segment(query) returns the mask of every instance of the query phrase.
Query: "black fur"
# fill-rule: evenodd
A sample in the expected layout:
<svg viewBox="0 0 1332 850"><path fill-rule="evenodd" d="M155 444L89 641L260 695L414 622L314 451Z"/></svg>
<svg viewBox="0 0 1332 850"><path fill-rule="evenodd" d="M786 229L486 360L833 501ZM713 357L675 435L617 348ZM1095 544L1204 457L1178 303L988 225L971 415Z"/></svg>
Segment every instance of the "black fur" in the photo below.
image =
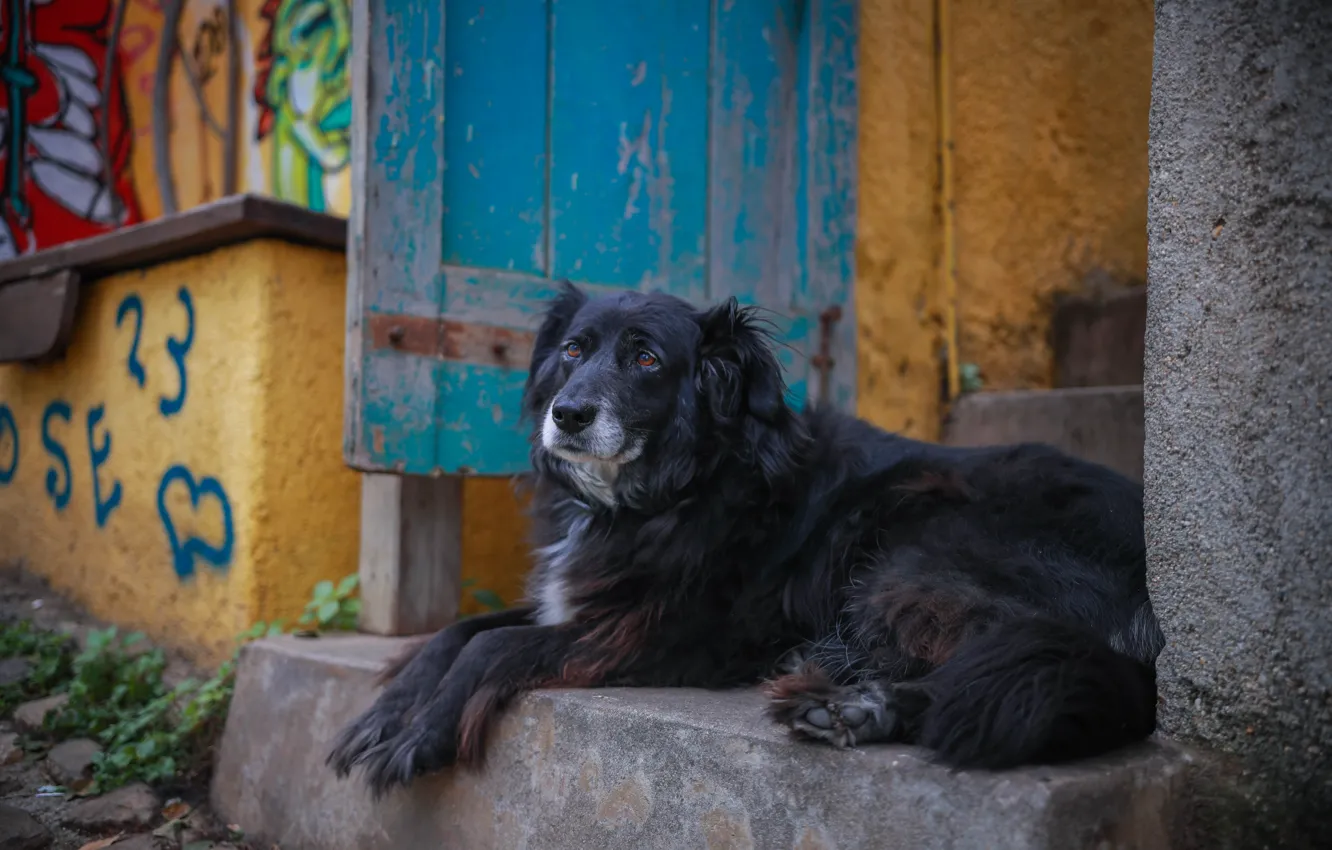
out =
<svg viewBox="0 0 1332 850"><path fill-rule="evenodd" d="M447 765L481 763L487 726L513 696L531 688L604 685L728 687L766 681L771 716L801 736L844 746L875 741L919 742L951 765L997 768L1099 754L1148 735L1155 729L1155 658L1164 643L1146 592L1141 487L1113 472L1037 445L961 450L903 439L831 410L794 413L785 402L781 372L755 311L730 302L702 312L671 296L629 293L592 300L568 285L550 308L536 339L524 405L533 427L535 566L528 608L449 626L403 664L374 707L342 733L328 760L342 776L359 764L375 794Z"/></svg>

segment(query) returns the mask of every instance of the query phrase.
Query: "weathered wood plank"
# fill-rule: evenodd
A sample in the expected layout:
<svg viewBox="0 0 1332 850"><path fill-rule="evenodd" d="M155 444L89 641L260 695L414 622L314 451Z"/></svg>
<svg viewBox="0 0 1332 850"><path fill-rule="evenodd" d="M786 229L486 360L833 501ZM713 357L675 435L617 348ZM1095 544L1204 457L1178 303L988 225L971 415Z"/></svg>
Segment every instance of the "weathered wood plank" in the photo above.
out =
<svg viewBox="0 0 1332 850"><path fill-rule="evenodd" d="M451 319L469 323L486 324L533 331L538 327L545 307L558 293L559 280L504 271L448 266L443 271L445 279L443 313ZM624 287L592 284L580 281L577 285L590 295L620 291Z"/></svg>
<svg viewBox="0 0 1332 850"><path fill-rule="evenodd" d="M546 274L546 236L547 4L541 0L456 0L446 5L451 24L446 29L444 47L446 115L442 188L444 200L443 263Z"/></svg>
<svg viewBox="0 0 1332 850"><path fill-rule="evenodd" d="M361 630L382 635L408 635L434 632L456 620L461 593L462 480L454 477L437 478L391 475L366 475L362 477L362 496L360 562Z"/></svg>
<svg viewBox="0 0 1332 850"><path fill-rule="evenodd" d="M650 0L611 7L596 0L561 0L552 10L551 184L554 276L648 289L661 287L697 300L705 296L709 2L705 0Z"/></svg>
<svg viewBox="0 0 1332 850"><path fill-rule="evenodd" d="M353 182L348 279L346 356L347 366L344 423L344 457L349 465L362 470L403 468L403 459L384 466L382 453L372 453L370 439L383 444L392 429L404 443L421 428L425 444L431 445L436 397L430 377L435 364L408 357L379 357L367 350L363 317L371 311L437 316L442 300L441 264L443 207L440 181L443 174L444 4L419 4L408 0L353 0L353 30L365 36L353 39L353 87L363 94L353 99ZM417 451L412 457L426 460L425 469L435 466L430 451Z"/></svg>
<svg viewBox="0 0 1332 850"><path fill-rule="evenodd" d="M76 271L65 269L48 275L0 286L0 362L40 361L60 357L72 338L77 305L80 293L80 280Z"/></svg>
<svg viewBox="0 0 1332 850"><path fill-rule="evenodd" d="M802 117L797 150L801 161L797 204L806 212L798 218L798 257L803 274L797 279L796 308L815 316L831 305L840 305L842 318L832 325L831 356L835 362L829 373L828 401L843 409L853 410L856 386L856 336L854 300L857 169L857 61L858 0L809 0L808 38L802 40L801 69L806 81L798 86Z"/></svg>
<svg viewBox="0 0 1332 850"><path fill-rule="evenodd" d="M0 262L0 286L65 269L76 269L83 285L110 274L203 253L249 239L274 238L341 251L346 246L347 221L259 195L236 195L147 222L41 250L34 253Z"/></svg>
<svg viewBox="0 0 1332 850"><path fill-rule="evenodd" d="M794 175L796 52L800 31L796 0L769 3L714 3L710 154L708 290L712 301L732 294L781 311L792 306L792 278L797 269L791 228L794 216Z"/></svg>

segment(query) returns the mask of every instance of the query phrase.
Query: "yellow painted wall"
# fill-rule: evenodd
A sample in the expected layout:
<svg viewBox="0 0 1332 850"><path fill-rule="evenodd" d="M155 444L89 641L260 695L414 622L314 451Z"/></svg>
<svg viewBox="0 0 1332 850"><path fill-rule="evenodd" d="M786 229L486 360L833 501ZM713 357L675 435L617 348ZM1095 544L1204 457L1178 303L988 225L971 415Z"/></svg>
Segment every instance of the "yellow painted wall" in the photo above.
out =
<svg viewBox="0 0 1332 850"><path fill-rule="evenodd" d="M19 560L108 621L145 631L157 639L215 662L230 652L232 637L256 621L283 618L293 623L318 580L340 578L358 569L360 477L343 465L341 443L346 256L337 252L259 240L97 281L85 289L72 345L64 359L52 365L0 365L0 404L11 413L18 437L18 464L8 476L14 433L0 409L0 561ZM464 486L464 575L511 603L520 597L528 560L519 499L507 479L470 479ZM184 344L185 397L178 412L163 413L161 403L179 395L180 371L168 346L172 339ZM93 411L93 445L100 451L109 434L110 450L96 470L103 521L98 523L88 426ZM55 450L44 445L43 418L52 404L68 404L69 419L49 418L46 433ZM145 376L141 387L129 367L131 349ZM192 341L182 288L195 314ZM482 610L469 594L462 604L466 614ZM202 493L192 506L191 484ZM159 491L168 517L158 513ZM57 454L68 456L68 474ZM227 533L224 502L232 520Z"/></svg>
<svg viewBox="0 0 1332 850"><path fill-rule="evenodd" d="M0 485L0 559L19 559L97 615L214 661L230 651L232 637L256 620L297 616L315 581L354 573L358 558L359 479L341 463L340 433L345 262L342 254L263 240L111 277L86 288L71 349L61 362L45 366L0 365L0 403L10 408L17 427L20 458L11 480ZM43 445L45 411L67 403L70 421L49 416ZM91 455L109 440L109 452L94 470ZM131 350L145 377L142 387L129 367ZM178 397L182 379L186 390L178 411L161 405ZM127 306L138 296L143 323L135 344L139 310ZM186 297L194 311L194 336L190 340ZM68 474L58 456L68 455Z"/></svg>
<svg viewBox="0 0 1332 850"><path fill-rule="evenodd" d="M1145 282L1148 115L1152 64L1153 6L1151 0L959 0L953 4L954 101L960 361L979 364L987 389L1049 387L1054 373L1048 339L1052 295L1081 289L1090 275L1103 274L1123 282Z"/></svg>
<svg viewBox="0 0 1332 850"><path fill-rule="evenodd" d="M1140 284L1146 273L1147 120L1152 59L1153 7L1148 0L949 0L951 25L947 40L952 95L945 105L952 122L959 362L979 365L986 389L1048 388L1054 375L1048 336L1053 294L1080 290L1093 278ZM877 424L915 436L936 438L940 426L945 295L940 272L943 248L938 151L941 121L935 40L936 4L906 0L861 0L858 278L856 291L859 329L859 410Z"/></svg>
<svg viewBox="0 0 1332 850"><path fill-rule="evenodd" d="M938 204L938 140L935 103L933 6L918 0L862 0L859 66L860 107L856 314L858 325L858 414L881 426L916 438L933 439L938 435L941 404L939 366L943 321L937 266L940 247Z"/></svg>

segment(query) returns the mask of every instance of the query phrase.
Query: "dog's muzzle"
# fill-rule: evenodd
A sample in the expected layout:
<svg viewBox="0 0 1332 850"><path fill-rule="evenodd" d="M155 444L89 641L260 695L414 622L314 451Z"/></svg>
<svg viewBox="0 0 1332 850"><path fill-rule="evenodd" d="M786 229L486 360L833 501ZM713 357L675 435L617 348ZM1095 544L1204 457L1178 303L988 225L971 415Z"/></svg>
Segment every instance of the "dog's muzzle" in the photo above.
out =
<svg viewBox="0 0 1332 850"><path fill-rule="evenodd" d="M542 428L542 444L547 450L560 457L573 462L606 461L620 461L628 452L625 429L609 405L595 402L569 402L557 398L548 409Z"/></svg>

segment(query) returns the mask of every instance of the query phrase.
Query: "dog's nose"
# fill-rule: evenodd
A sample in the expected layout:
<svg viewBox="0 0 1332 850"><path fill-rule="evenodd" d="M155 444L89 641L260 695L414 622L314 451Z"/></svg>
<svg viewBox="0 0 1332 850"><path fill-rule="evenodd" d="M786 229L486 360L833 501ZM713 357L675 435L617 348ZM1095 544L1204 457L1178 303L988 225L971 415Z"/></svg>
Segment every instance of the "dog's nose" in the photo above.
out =
<svg viewBox="0 0 1332 850"><path fill-rule="evenodd" d="M552 417L561 431L571 434L576 434L587 428L594 420L597 414L597 409L594 405L560 404L555 404L552 409Z"/></svg>

